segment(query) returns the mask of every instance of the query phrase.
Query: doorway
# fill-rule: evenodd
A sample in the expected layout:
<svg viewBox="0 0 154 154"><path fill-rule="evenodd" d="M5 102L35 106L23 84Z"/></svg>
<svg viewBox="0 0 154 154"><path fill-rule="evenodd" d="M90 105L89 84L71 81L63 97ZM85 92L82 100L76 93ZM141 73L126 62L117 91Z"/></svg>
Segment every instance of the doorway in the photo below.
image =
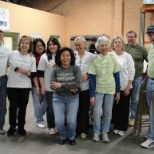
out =
<svg viewBox="0 0 154 154"><path fill-rule="evenodd" d="M4 37L3 44L9 48L11 50L17 50L18 46L19 39L20 37L20 33L14 32L2 32L4 33Z"/></svg>

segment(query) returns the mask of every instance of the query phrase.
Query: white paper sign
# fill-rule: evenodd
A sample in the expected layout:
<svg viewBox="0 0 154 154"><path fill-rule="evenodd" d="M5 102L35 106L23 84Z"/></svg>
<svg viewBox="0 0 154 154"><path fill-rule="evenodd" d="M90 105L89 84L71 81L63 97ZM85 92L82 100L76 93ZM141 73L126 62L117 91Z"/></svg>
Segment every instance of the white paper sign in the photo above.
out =
<svg viewBox="0 0 154 154"><path fill-rule="evenodd" d="M154 4L154 0L143 0L143 4Z"/></svg>
<svg viewBox="0 0 154 154"><path fill-rule="evenodd" d="M0 29L6 31L10 29L9 24L9 10L4 8L0 8Z"/></svg>

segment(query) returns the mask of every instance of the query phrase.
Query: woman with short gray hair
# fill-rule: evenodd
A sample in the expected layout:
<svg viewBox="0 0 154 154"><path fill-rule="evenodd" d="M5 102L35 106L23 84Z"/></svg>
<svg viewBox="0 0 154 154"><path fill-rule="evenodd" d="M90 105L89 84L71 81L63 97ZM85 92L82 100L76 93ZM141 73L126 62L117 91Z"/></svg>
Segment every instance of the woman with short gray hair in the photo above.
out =
<svg viewBox="0 0 154 154"><path fill-rule="evenodd" d="M109 50L110 45L110 41L109 40L106 36L101 36L103 37L99 37L96 43L96 49L101 53L95 57L92 61L90 65L89 72L90 98L90 102L93 107L94 119L93 131L94 131L93 141L97 143L100 139L99 137L100 131L102 134L102 142L107 143L109 142L108 134L110 127L110 122L112 115L112 110L114 95L116 92L116 96L115 98L117 102L119 101L120 97L120 86L119 69L119 65L116 60L112 55L107 54ZM102 120L101 122L101 118L102 116ZM102 122L102 126L100 125Z"/></svg>

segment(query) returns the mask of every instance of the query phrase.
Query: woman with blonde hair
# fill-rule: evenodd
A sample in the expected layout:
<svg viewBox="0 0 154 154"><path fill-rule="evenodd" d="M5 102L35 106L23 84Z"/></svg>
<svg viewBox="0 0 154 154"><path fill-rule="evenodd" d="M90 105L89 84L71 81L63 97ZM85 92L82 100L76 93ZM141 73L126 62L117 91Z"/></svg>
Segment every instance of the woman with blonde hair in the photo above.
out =
<svg viewBox="0 0 154 154"><path fill-rule="evenodd" d="M76 62L74 63L80 67L82 74L81 90L79 94L79 108L78 112L77 127L77 134L82 136L80 137L82 138L86 138L88 133L89 119L89 110L90 104L89 99L90 101L89 90L89 79L88 70L91 62L94 57L94 55L86 50L87 44L87 43L84 37L80 36L75 38L74 43L76 50L74 53L76 58Z"/></svg>
<svg viewBox="0 0 154 154"><path fill-rule="evenodd" d="M132 56L126 52L124 50L124 42L122 38L120 37L116 37L112 40L111 44L111 48L114 50L109 53L110 54L111 54L115 57L119 64L120 68L120 99L118 103L115 100L114 102L113 109L113 113L112 117L114 126L114 133L120 135L120 136L124 136L128 128L129 112L130 98L130 94L132 86L132 82L134 78L135 72L134 62Z"/></svg>
<svg viewBox="0 0 154 154"><path fill-rule="evenodd" d="M10 72L8 78L7 86L8 94L8 98L10 103L9 110L9 121L10 127L8 131L7 130L7 135L10 136L15 135L16 131L22 136L26 136L26 131L24 127L25 123L26 112L26 108L28 103L29 97L29 93L32 87L31 82L31 78L33 78L36 71L36 63L35 58L29 55L29 54L31 47L31 38L27 36L22 36L20 39L18 46L18 50L11 52L9 59ZM16 126L18 126L18 131L16 128Z"/></svg>

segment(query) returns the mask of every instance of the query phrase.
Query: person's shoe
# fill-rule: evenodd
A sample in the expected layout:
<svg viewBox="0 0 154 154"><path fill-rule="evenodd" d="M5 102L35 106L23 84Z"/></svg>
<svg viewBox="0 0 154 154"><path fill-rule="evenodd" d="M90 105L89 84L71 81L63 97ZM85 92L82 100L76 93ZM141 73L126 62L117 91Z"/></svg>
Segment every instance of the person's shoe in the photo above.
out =
<svg viewBox="0 0 154 154"><path fill-rule="evenodd" d="M56 133L55 129L53 128L49 128L48 131L49 135L55 135Z"/></svg>
<svg viewBox="0 0 154 154"><path fill-rule="evenodd" d="M40 123L37 123L37 126L40 128L46 128L46 127L42 122L38 122Z"/></svg>
<svg viewBox="0 0 154 154"><path fill-rule="evenodd" d="M134 126L135 122L134 118L133 120L132 118L129 122L129 126L132 127Z"/></svg>
<svg viewBox="0 0 154 154"><path fill-rule="evenodd" d="M94 143L95 142L101 141L100 140L99 134L94 134L93 139Z"/></svg>
<svg viewBox="0 0 154 154"><path fill-rule="evenodd" d="M82 139L85 139L87 136L87 134L85 133L81 133L80 135Z"/></svg>
<svg viewBox="0 0 154 154"><path fill-rule="evenodd" d="M119 134L121 136L125 136L127 134L123 131L119 131L118 135Z"/></svg>
<svg viewBox="0 0 154 154"><path fill-rule="evenodd" d="M58 144L62 145L65 144L65 143L67 139L59 139L58 142Z"/></svg>
<svg viewBox="0 0 154 154"><path fill-rule="evenodd" d="M107 133L103 132L102 135L102 142L105 143L109 143L109 138Z"/></svg>
<svg viewBox="0 0 154 154"><path fill-rule="evenodd" d="M76 143L75 139L71 140L69 140L69 144L71 145L75 145Z"/></svg>
<svg viewBox="0 0 154 154"><path fill-rule="evenodd" d="M4 129L0 129L0 135L5 135L5 130Z"/></svg>
<svg viewBox="0 0 154 154"><path fill-rule="evenodd" d="M55 129L55 130L58 135L58 130L56 126Z"/></svg>
<svg viewBox="0 0 154 154"><path fill-rule="evenodd" d="M113 133L118 135L119 134L119 130L114 130Z"/></svg>
<svg viewBox="0 0 154 154"><path fill-rule="evenodd" d="M10 127L8 131L7 132L8 137L9 136L13 136L16 132L17 131L16 128Z"/></svg>
<svg viewBox="0 0 154 154"><path fill-rule="evenodd" d="M140 145L142 146L140 147L149 148L153 148L154 146L154 141L150 139L148 139Z"/></svg>
<svg viewBox="0 0 154 154"><path fill-rule="evenodd" d="M26 136L27 133L25 129L24 128L20 128L16 131L22 136Z"/></svg>

